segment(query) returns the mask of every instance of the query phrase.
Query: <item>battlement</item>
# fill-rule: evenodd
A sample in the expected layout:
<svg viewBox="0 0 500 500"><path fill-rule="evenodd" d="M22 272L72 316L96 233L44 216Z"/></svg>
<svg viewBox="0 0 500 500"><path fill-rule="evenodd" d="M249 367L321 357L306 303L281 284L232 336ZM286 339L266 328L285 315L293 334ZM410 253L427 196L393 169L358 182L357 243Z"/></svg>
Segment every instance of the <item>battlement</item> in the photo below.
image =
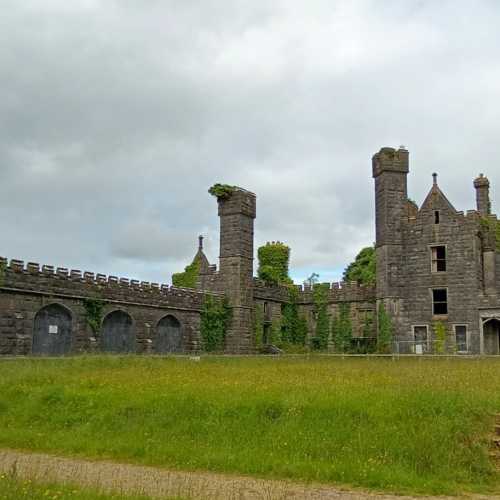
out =
<svg viewBox="0 0 500 500"><path fill-rule="evenodd" d="M332 283L325 283L321 285L328 288L329 303L344 302L351 302L372 301L376 298L375 286L371 286L361 285L355 282L336 282ZM274 286L270 286L266 284L261 280L254 278L254 295L257 299L284 302L288 302L290 295L288 287L278 285ZM311 304L314 302L313 297L313 287L306 285L295 285L298 292L298 302L301 304Z"/></svg>
<svg viewBox="0 0 500 500"><path fill-rule="evenodd" d="M14 289L20 291L51 294L85 298L98 298L104 300L140 303L150 303L158 305L181 307L189 309L197 309L201 308L204 296L207 292L161 284L108 275L53 266L13 259L9 262L6 258L0 257L0 267L4 269L0 277L0 288Z"/></svg>
<svg viewBox="0 0 500 500"><path fill-rule="evenodd" d="M372 156L373 177L376 178L384 172L387 171L405 173L405 174L409 172L409 152L403 145L397 150L391 147L382 147L379 152Z"/></svg>

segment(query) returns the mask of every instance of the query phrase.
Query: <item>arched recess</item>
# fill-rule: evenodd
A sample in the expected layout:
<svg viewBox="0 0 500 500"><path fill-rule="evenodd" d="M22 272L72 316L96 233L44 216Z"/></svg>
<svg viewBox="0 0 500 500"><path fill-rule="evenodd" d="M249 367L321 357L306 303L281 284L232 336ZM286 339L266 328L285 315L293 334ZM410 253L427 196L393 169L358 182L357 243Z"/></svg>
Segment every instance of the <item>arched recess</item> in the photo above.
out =
<svg viewBox="0 0 500 500"><path fill-rule="evenodd" d="M161 354L162 353L179 353L183 351L183 346L182 325L173 315L167 315L159 321L157 325L154 346L154 352Z"/></svg>
<svg viewBox="0 0 500 500"><path fill-rule="evenodd" d="M72 332L72 314L68 309L59 304L51 304L42 308L35 316L34 325L32 347L32 354L37 355L41 355L54 356L63 355L69 352L71 348Z"/></svg>
<svg viewBox="0 0 500 500"><path fill-rule="evenodd" d="M483 334L484 350L484 354L491 355L496 355L500 354L500 321L495 318L490 318L483 323Z"/></svg>
<svg viewBox="0 0 500 500"><path fill-rule="evenodd" d="M135 334L133 326L133 320L129 314L119 309L108 314L104 319L102 327L102 340L101 344L103 352L118 353L131 353L136 351L136 343Z"/></svg>

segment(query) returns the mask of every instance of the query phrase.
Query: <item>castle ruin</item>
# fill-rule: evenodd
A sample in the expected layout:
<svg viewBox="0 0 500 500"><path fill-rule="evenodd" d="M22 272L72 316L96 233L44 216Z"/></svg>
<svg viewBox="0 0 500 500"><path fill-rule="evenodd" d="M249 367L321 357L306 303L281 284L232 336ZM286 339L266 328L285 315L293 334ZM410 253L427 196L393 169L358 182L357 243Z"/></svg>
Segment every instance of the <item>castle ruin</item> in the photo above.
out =
<svg viewBox="0 0 500 500"><path fill-rule="evenodd" d="M201 238L197 255L200 269L196 290L133 280L13 260L0 259L0 355L61 355L84 352L151 353L159 354L197 352L201 350L200 325L203 304L206 297L227 297L232 314L225 340L225 352L247 354L256 352L256 321L264 332L264 343L270 342L270 330L281 323L283 307L290 301L289 287L269 286L254 277L254 223L256 216L256 195L238 187L230 195L218 197L218 213L220 220L220 250L219 267L210 264L204 253ZM500 258L497 216L491 214L488 179L481 175L475 181L477 208L464 213L456 210L440 189L435 174L429 194L420 208L408 198L409 152L403 148L395 149L385 147L373 156L372 163L375 185L377 286L366 286L355 283L334 283L326 286L328 314L332 317L343 307L347 309L352 324L353 344L366 347L377 340L377 309L383 304L392 320L394 328L393 350L403 354L422 354L433 351L437 324L445 329L447 352L462 354L500 354ZM307 322L309 337L313 337L316 319L312 287L296 286L296 305ZM93 307L101 307L98 324L88 320ZM373 325L367 333L366 325Z"/></svg>

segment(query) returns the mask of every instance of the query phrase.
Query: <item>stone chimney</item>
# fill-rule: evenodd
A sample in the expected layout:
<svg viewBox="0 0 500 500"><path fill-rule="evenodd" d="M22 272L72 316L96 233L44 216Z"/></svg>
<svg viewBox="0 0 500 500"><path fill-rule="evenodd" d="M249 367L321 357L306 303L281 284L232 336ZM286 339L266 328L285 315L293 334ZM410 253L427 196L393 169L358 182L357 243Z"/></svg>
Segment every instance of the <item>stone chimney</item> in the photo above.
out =
<svg viewBox="0 0 500 500"><path fill-rule="evenodd" d="M478 212L483 216L488 216L491 212L491 207L489 194L489 190L490 184L488 178L481 173L474 181L474 186L476 190L476 194L477 208Z"/></svg>

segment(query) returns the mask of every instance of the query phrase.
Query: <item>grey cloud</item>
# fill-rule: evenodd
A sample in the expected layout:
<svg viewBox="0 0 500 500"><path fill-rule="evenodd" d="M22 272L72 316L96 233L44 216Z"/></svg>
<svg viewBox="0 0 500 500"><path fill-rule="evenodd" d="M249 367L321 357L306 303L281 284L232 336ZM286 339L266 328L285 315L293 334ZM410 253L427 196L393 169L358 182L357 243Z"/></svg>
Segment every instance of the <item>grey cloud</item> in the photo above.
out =
<svg viewBox="0 0 500 500"><path fill-rule="evenodd" d="M500 73L500 7L493 1L335 1L167 1L55 1L7 2L0 19L0 182L2 248L0 254L148 279L162 281L188 264L196 250L196 235L207 234L207 254L215 262L218 249L216 203L206 192L213 182L239 184L258 193L257 245L278 238L292 246L292 265L297 268L341 269L361 247L374 240L373 197L370 157L380 146L405 144L411 152L410 196L421 203L430 187L432 171L438 171L440 184L458 209L474 208L473 177L482 171L491 178L494 206L499 210L500 178L499 159Z"/></svg>

